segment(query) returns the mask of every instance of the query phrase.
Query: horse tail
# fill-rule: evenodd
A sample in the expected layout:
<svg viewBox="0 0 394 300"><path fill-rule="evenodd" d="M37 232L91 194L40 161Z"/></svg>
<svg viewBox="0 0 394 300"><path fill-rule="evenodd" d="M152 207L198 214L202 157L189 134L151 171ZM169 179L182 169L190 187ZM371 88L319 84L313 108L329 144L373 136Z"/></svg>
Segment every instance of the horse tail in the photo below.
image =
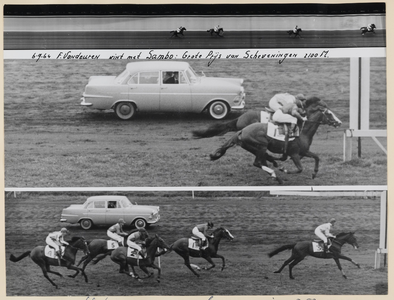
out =
<svg viewBox="0 0 394 300"><path fill-rule="evenodd" d="M289 245L285 245L280 247L273 251L268 254L269 257L271 257L283 251L287 250L292 249L294 248L296 244L287 244Z"/></svg>
<svg viewBox="0 0 394 300"><path fill-rule="evenodd" d="M10 256L10 260L13 262L17 262L30 255L31 251L28 251L26 252L21 255L17 257L15 257L12 253Z"/></svg>
<svg viewBox="0 0 394 300"><path fill-rule="evenodd" d="M103 260L106 256L110 255L112 251L109 251L103 254L99 254L101 255L96 256L96 258L92 260L92 264L94 264L94 265L98 263L99 261Z"/></svg>
<svg viewBox="0 0 394 300"><path fill-rule="evenodd" d="M238 121L238 118L235 119L228 122L218 124L214 124L203 130L196 130L192 131L194 139L195 138L207 138L215 136L220 136L225 134L228 132L232 131L236 131L237 129L236 125Z"/></svg>
<svg viewBox="0 0 394 300"><path fill-rule="evenodd" d="M240 131L237 133L224 144L214 152L215 153L210 154L210 160L216 160L220 158L226 153L227 149L228 149L238 144L239 142L239 135L240 135L242 131Z"/></svg>

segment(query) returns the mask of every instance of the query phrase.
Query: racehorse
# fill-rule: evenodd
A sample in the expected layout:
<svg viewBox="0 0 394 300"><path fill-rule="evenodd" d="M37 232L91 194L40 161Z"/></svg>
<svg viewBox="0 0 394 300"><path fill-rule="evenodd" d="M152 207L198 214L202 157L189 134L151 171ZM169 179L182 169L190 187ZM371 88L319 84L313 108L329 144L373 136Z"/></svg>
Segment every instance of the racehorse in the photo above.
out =
<svg viewBox="0 0 394 300"><path fill-rule="evenodd" d="M301 37L300 32L302 32L302 29L301 28L297 28L296 32L295 32L292 30L287 31L288 35L290 36L294 35L294 37Z"/></svg>
<svg viewBox="0 0 394 300"><path fill-rule="evenodd" d="M179 29L179 32L178 29L176 29L172 31L169 32L172 34L170 38L175 37L173 36L178 37L180 37L177 35L181 35L184 36L183 33L183 32L187 30L185 29L187 28L183 27Z"/></svg>
<svg viewBox="0 0 394 300"><path fill-rule="evenodd" d="M50 266L59 266L59 262L58 258L50 258L46 256L44 252L45 246L37 246L32 251L28 251L17 257L15 257L12 253L9 259L13 262L17 262L30 255L30 257L42 270L44 277L53 285L57 288L59 287L49 278L48 273L52 273L61 277L63 277L60 273L50 270ZM65 247L63 259L61 261L60 266L76 271L75 275L69 275L69 277L74 278L81 272L85 279L85 282L89 282L83 269L76 267L75 264L76 254L78 250L82 250L85 254L89 254L88 246L86 240L82 237L73 237L69 244Z"/></svg>
<svg viewBox="0 0 394 300"><path fill-rule="evenodd" d="M334 259L338 267L342 274L345 279L347 278L341 266L339 259L343 259L351 262L359 268L361 266L350 258L341 254L341 247L346 243L351 244L355 249L359 248L353 231L348 233L341 233L336 236L332 241L332 245L327 253L323 251L318 252L314 252L312 242L310 241L305 241L292 244L285 245L269 253L268 256L271 257L283 251L287 250L292 249L292 253L291 257L284 262L280 269L273 273L281 273L284 267L289 264L289 273L290 279L294 279L292 272L293 267L303 260L307 255L312 256L317 258L330 259Z"/></svg>
<svg viewBox="0 0 394 300"><path fill-rule="evenodd" d="M184 259L185 264L197 277L201 276L196 272L195 272L191 266L190 261L190 257L201 257L208 261L212 265L206 269L209 270L216 266L212 259L213 258L222 258L222 266L221 270L225 269L225 258L221 255L217 254L218 248L220 242L223 237L230 241L234 239L233 235L227 229L220 227L222 228L218 228L212 232L212 237L207 236L208 244L208 248L200 250L189 249L188 244L189 238L182 238L178 240L172 244L167 252L168 253L173 250Z"/></svg>
<svg viewBox="0 0 394 300"><path fill-rule="evenodd" d="M374 33L375 34L377 33L373 30L376 28L375 24L371 24L370 26L370 30L368 27L369 26L365 26L360 28L361 32L361 35L365 35L365 33L370 32Z"/></svg>
<svg viewBox="0 0 394 300"><path fill-rule="evenodd" d="M300 159L304 157L312 157L315 161L314 173L311 178L315 178L319 168L319 157L309 150L314 135L321 123L336 127L341 126L341 121L336 117L334 113L329 110L327 104L323 101L316 97L312 97L305 101L305 111L307 116L307 120L303 125L299 124L301 131L299 137L296 137L293 141L289 141L285 155L280 159L284 161L289 155L298 169L295 171L282 170L287 174L301 173L303 169ZM229 148L238 145L255 155L254 166L261 168L268 173L282 185L283 181L275 172L267 166L267 160L273 163L276 159L267 154L267 150L273 153L283 153L284 145L285 142L273 139L267 135L267 123L254 123L235 133L232 138L210 155L211 160L216 160L223 156ZM274 162L274 167L278 166Z"/></svg>
<svg viewBox="0 0 394 300"><path fill-rule="evenodd" d="M215 33L217 36L222 37L224 36L222 35L224 31L222 27L218 28L216 32L214 28L211 28L206 31L209 32L211 36Z"/></svg>
<svg viewBox="0 0 394 300"><path fill-rule="evenodd" d="M161 268L155 264L155 257L160 255L166 252L169 247L163 239L156 234L154 237L150 237L146 239L146 258L142 258L128 257L127 254L128 247L120 247L114 250L111 254L111 260L116 263L120 265L120 273L124 273L137 279L140 277L135 276L134 266L139 266L141 270L147 274L147 278L153 276L153 271L151 274L147 269L147 267L153 268L158 270L157 282L160 282ZM131 265L133 272L130 274L128 266ZM158 253L158 249L162 249L160 253Z"/></svg>

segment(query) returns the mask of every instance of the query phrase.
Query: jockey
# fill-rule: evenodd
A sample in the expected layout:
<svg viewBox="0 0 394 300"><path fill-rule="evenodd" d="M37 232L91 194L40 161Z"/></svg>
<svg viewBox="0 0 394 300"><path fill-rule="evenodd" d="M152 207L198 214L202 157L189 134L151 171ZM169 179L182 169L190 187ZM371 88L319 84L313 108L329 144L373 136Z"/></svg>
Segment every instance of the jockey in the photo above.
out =
<svg viewBox="0 0 394 300"><path fill-rule="evenodd" d="M367 29L369 31L373 31L373 24L368 24Z"/></svg>
<svg viewBox="0 0 394 300"><path fill-rule="evenodd" d="M214 32L218 32L218 31L220 27L220 25L218 25L214 27Z"/></svg>
<svg viewBox="0 0 394 300"><path fill-rule="evenodd" d="M64 245L68 245L69 243L64 240L64 236L68 234L69 234L69 232L66 228L62 228L60 231L56 231L49 234L46 239L46 243L50 246L54 248L58 256L59 264L60 266L60 261L63 257L64 253L63 254L60 246Z"/></svg>
<svg viewBox="0 0 394 300"><path fill-rule="evenodd" d="M297 99L295 103L288 103L279 108L272 116L272 120L279 123L290 123L289 136L292 136L296 125L297 123L297 119L304 121L306 121L306 117L302 117L300 113L304 113L302 101L298 100Z"/></svg>
<svg viewBox="0 0 394 300"><path fill-rule="evenodd" d="M144 253L142 252L142 248L140 245L144 244L145 240L149 237L149 235L145 228L139 228L138 231L135 232L129 235L129 236L127 239L127 245L131 248L138 250L139 254L144 258L146 258Z"/></svg>
<svg viewBox="0 0 394 300"><path fill-rule="evenodd" d="M335 222L336 222L335 218L331 218L329 222L318 226L315 230L314 232L316 236L324 242L324 251L327 252L328 252L328 247L327 245L328 241L328 237L336 238L335 237L335 236L330 233L331 227L334 226Z"/></svg>
<svg viewBox="0 0 394 300"><path fill-rule="evenodd" d="M212 222L207 222L207 223L196 225L192 230L192 235L199 238L201 240L200 251L202 247L207 245L206 234L207 236L207 231L208 229L212 229L214 225Z"/></svg>
<svg viewBox="0 0 394 300"><path fill-rule="evenodd" d="M295 96L292 95L288 93L277 93L279 94L275 94L269 101L269 106L272 110L277 111L279 108L288 103L294 103L297 101L295 100L305 101L306 99L306 97L302 94L298 94Z"/></svg>
<svg viewBox="0 0 394 300"><path fill-rule="evenodd" d="M182 30L183 26L179 26L181 27L178 27L176 31L178 32L176 33L180 33Z"/></svg>
<svg viewBox="0 0 394 300"><path fill-rule="evenodd" d="M293 30L294 33L296 34L298 30L298 26L297 24Z"/></svg>
<svg viewBox="0 0 394 300"><path fill-rule="evenodd" d="M107 235L113 240L118 242L119 244L119 245L123 246L123 237L128 235L123 230L123 226L125 223L126 222L122 219L119 219L118 223L115 224L110 227L107 231Z"/></svg>

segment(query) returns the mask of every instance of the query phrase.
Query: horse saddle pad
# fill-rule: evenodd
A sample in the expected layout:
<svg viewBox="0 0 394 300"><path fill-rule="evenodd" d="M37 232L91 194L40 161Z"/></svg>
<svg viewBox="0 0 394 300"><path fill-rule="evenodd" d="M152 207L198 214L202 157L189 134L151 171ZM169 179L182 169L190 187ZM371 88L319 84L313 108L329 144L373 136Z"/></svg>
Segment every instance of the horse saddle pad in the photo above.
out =
<svg viewBox="0 0 394 300"><path fill-rule="evenodd" d="M269 122L271 119L272 115L273 114L268 111L261 111L260 114L260 123L265 123L265 124Z"/></svg>
<svg viewBox="0 0 394 300"><path fill-rule="evenodd" d="M191 249L196 250L200 250L200 241L196 239L190 238L189 238L188 242L189 240L188 247ZM201 248L204 249L205 249L209 246L207 245L203 247Z"/></svg>
<svg viewBox="0 0 394 300"><path fill-rule="evenodd" d="M275 124L271 122L268 122L267 131L267 136L280 141L285 141L285 132L284 128L285 124ZM293 137L289 137L289 141L293 141L295 139L294 135Z"/></svg>
<svg viewBox="0 0 394 300"><path fill-rule="evenodd" d="M313 252L324 252L324 248L322 242L312 242L313 250Z"/></svg>
<svg viewBox="0 0 394 300"><path fill-rule="evenodd" d="M46 245L44 251L46 257L52 258L56 258L59 256L56 254L56 250L52 247L48 245ZM64 248L64 246L60 246L63 253L64 253L65 246Z"/></svg>
<svg viewBox="0 0 394 300"><path fill-rule="evenodd" d="M127 257L129 257L139 259L143 259L141 255L137 252L139 251L135 249L130 247L127 247Z"/></svg>
<svg viewBox="0 0 394 300"><path fill-rule="evenodd" d="M118 242L112 240L108 240L107 243L107 249L115 249L119 247L119 246Z"/></svg>

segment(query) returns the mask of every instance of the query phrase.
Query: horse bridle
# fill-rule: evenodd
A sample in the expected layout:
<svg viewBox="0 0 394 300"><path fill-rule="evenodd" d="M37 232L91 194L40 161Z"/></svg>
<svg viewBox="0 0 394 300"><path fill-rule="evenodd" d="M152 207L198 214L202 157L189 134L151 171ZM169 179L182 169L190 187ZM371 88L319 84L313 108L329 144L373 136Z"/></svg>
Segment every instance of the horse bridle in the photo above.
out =
<svg viewBox="0 0 394 300"><path fill-rule="evenodd" d="M314 121L306 120L306 122L321 124L325 124L330 125L335 124L335 122L333 122L327 117L326 113L327 111L332 112L328 109L330 108L325 107L327 108L320 108L316 109L319 110L321 112L325 119L324 121Z"/></svg>

